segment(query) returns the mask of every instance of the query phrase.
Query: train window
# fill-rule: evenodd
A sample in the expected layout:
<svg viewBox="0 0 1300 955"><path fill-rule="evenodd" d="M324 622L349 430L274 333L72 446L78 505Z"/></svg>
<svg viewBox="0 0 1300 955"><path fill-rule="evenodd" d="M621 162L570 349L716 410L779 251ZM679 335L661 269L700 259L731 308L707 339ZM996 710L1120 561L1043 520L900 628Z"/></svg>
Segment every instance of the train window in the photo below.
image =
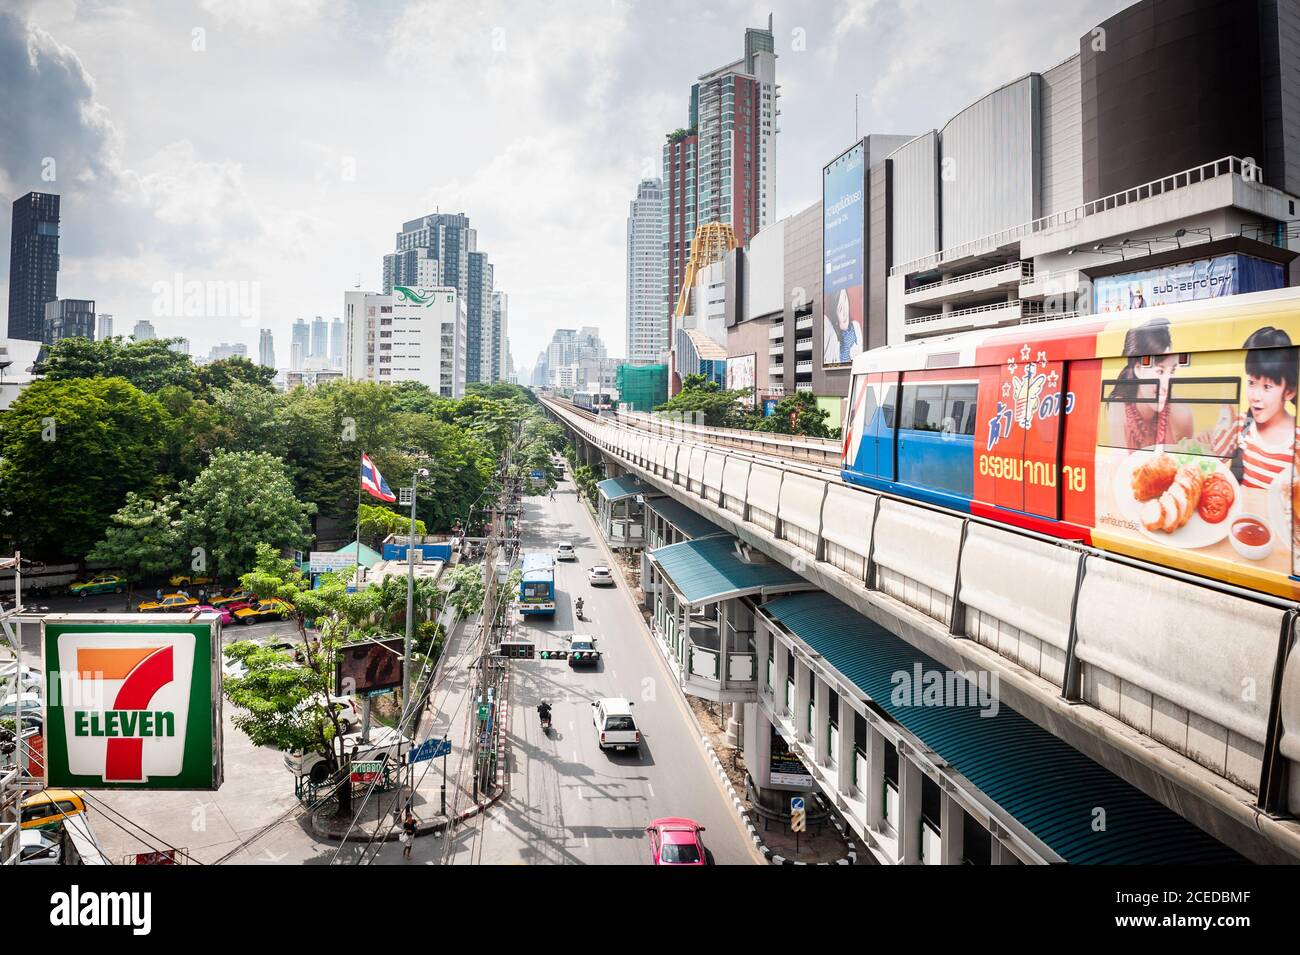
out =
<svg viewBox="0 0 1300 955"><path fill-rule="evenodd" d="M902 421L900 425L901 429L940 431L942 426L944 385L940 384L905 384L902 408Z"/></svg>
<svg viewBox="0 0 1300 955"><path fill-rule="evenodd" d="M977 394L978 386L974 384L948 385L945 394L942 430L951 433L967 435L974 435L975 429Z"/></svg>

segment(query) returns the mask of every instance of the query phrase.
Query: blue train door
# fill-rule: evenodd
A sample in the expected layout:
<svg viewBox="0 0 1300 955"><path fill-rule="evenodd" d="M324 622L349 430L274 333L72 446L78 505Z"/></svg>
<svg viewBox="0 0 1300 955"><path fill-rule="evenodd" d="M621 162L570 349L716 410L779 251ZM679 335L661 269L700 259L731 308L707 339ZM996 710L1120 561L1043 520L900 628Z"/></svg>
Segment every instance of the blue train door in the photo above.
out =
<svg viewBox="0 0 1300 955"><path fill-rule="evenodd" d="M847 463L851 470L886 480L894 480L894 434L897 381L897 374L874 373L857 377L852 398L854 409L853 424L861 431L856 444L856 452ZM850 451L854 450L854 445L850 443Z"/></svg>

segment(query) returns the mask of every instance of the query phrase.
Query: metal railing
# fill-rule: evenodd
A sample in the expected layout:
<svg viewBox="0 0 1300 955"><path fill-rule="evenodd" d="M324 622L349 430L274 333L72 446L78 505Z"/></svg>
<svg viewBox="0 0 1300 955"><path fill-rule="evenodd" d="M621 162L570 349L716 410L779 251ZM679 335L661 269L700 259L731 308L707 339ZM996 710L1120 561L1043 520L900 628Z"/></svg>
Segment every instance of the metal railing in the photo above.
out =
<svg viewBox="0 0 1300 955"><path fill-rule="evenodd" d="M1256 163L1239 157L1227 156L1036 219L891 267L890 275L904 274L919 271L998 247L1023 237L1082 220L1090 216L1188 187L1225 175L1239 174L1249 182L1262 182L1262 170Z"/></svg>
<svg viewBox="0 0 1300 955"><path fill-rule="evenodd" d="M1032 261L1022 261L1018 260L974 272L948 277L940 280L904 290L904 296L935 289L976 278L991 276L1004 272L1017 272L1022 283L1032 279L1034 272L1034 267Z"/></svg>
<svg viewBox="0 0 1300 955"><path fill-rule="evenodd" d="M961 318L974 315L1009 309L1019 312L1022 318L1029 314L1036 314L1042 308L1038 303L1024 302L1017 300L942 312L908 317L904 319L905 325L917 325L949 319Z"/></svg>

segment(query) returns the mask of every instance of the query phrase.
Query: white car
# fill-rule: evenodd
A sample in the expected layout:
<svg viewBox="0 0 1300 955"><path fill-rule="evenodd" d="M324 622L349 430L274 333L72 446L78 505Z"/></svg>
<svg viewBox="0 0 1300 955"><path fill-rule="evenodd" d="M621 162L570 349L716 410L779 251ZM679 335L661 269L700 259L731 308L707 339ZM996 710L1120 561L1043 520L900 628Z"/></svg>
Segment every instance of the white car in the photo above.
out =
<svg viewBox="0 0 1300 955"><path fill-rule="evenodd" d="M33 828L20 831L20 865L61 865L63 861L62 840L54 833Z"/></svg>
<svg viewBox="0 0 1300 955"><path fill-rule="evenodd" d="M16 662L11 662L0 667L0 685L7 693L22 692L27 693L41 691L43 684L40 672L36 669L25 664L20 667Z"/></svg>
<svg viewBox="0 0 1300 955"><path fill-rule="evenodd" d="M387 755L390 763L401 764L411 747L411 739L388 726L372 727L369 744L361 744L361 733L349 733L342 737L343 752L351 756L354 748L358 749L354 759L361 761L377 761ZM290 751L285 754L284 761L286 768L297 777L306 777L316 784L325 783L329 773L328 762L317 752ZM336 754L339 741L334 741Z"/></svg>
<svg viewBox="0 0 1300 955"><path fill-rule="evenodd" d="M566 542L561 542L556 545L556 552L555 556L556 560L566 561L577 560L577 555L572 543Z"/></svg>
<svg viewBox="0 0 1300 955"><path fill-rule="evenodd" d="M350 732L361 728L362 721L361 711L352 697L329 694L328 698L330 706L334 709L345 732ZM304 711L311 705L311 700L304 700L298 705L297 710Z"/></svg>
<svg viewBox="0 0 1300 955"><path fill-rule="evenodd" d="M592 566L589 570L589 583L593 586L615 586L615 581L610 567L603 564L598 564Z"/></svg>
<svg viewBox="0 0 1300 955"><path fill-rule="evenodd" d="M21 696L21 704L24 714L31 713L38 713L42 710L43 704L42 695L37 692L24 692ZM0 703L0 718L12 718L16 715L20 698L18 694L10 693Z"/></svg>
<svg viewBox="0 0 1300 955"><path fill-rule="evenodd" d="M641 735L631 712L632 703L623 698L603 698L592 702L593 722L597 732L600 749L614 749L621 751L628 749L639 750L642 742Z"/></svg>

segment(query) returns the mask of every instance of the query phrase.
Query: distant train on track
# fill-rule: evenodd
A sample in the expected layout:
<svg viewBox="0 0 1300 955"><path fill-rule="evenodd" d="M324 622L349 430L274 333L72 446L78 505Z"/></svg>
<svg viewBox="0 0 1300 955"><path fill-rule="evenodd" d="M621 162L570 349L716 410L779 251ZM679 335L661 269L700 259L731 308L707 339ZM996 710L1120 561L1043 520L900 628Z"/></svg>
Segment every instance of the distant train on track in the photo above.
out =
<svg viewBox="0 0 1300 955"><path fill-rule="evenodd" d="M575 407L600 415L607 414L613 410L616 402L615 396L607 391L587 390L585 391L576 391L573 396L572 402Z"/></svg>

